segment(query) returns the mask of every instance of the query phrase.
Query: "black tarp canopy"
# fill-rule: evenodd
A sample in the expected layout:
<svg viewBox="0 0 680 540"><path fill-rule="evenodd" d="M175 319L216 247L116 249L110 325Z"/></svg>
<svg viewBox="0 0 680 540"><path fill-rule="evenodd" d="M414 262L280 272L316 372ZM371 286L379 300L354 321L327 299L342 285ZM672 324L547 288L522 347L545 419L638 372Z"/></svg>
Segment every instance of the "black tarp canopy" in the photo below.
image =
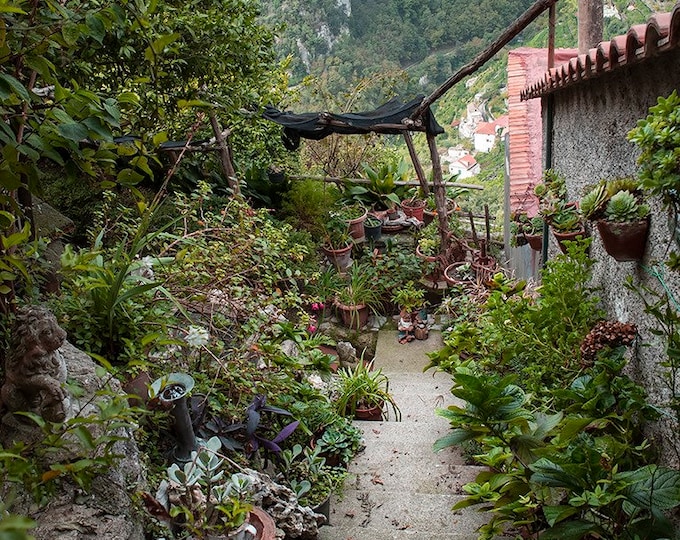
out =
<svg viewBox="0 0 680 540"><path fill-rule="evenodd" d="M374 110L362 112L337 114L328 112L319 112L295 113L279 110L271 106L267 106L263 114L264 118L284 126L283 138L285 146L290 149L296 149L299 145L300 138L319 140L324 138L333 133L344 134L364 134L372 132L387 134L401 134L405 131L422 131L434 135L443 134L444 130L437 122L428 107L420 119L411 120L411 116L423 101L424 96L418 96L405 104L398 98L394 98Z"/></svg>

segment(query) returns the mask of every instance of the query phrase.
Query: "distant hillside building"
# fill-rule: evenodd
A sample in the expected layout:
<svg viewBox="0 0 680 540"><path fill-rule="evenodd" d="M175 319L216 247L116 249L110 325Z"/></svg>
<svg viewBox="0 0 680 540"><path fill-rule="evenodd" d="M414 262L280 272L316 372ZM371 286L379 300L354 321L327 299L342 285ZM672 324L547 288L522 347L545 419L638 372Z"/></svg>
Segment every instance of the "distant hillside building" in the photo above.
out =
<svg viewBox="0 0 680 540"><path fill-rule="evenodd" d="M497 130L496 124L493 122L479 122L473 136L475 150L479 152L489 152L494 146L496 142Z"/></svg>
<svg viewBox="0 0 680 540"><path fill-rule="evenodd" d="M459 131L459 135L463 138L472 139L478 124L484 121L484 116L481 109L477 103L468 103L466 113L466 117L461 120L458 127Z"/></svg>
<svg viewBox="0 0 680 540"><path fill-rule="evenodd" d="M467 153L449 164L449 173L453 175L457 175L459 180L460 179L470 178L478 174L481 170L480 166L473 156Z"/></svg>

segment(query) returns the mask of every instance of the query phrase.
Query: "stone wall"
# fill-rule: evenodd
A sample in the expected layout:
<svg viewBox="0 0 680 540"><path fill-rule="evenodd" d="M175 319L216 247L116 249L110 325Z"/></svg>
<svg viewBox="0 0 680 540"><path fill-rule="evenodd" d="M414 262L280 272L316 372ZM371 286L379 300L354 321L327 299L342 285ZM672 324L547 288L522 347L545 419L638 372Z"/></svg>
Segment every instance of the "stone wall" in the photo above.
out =
<svg viewBox="0 0 680 540"><path fill-rule="evenodd" d="M627 132L635 126L638 119L646 117L649 107L655 104L658 96L666 96L680 86L680 53L677 49L666 54L569 87L554 94L553 167L567 178L570 199L580 199L586 187L602 180L636 173L637 148L626 139ZM660 265L661 279L652 275L655 261L663 261L672 245L667 212L656 199L651 202L652 210L651 228L644 260L640 263L618 263L604 251L596 230L591 230L593 240L591 255L596 261L593 283L601 289L599 294L611 319L638 324L640 334L636 354L630 365L631 375L646 387L653 401L662 405L669 395L663 380L659 363L665 359L662 342L649 332L657 323L644 314L644 306L637 295L624 287L625 280L631 275L635 283L647 285L659 290L665 285L680 299L680 275L673 274ZM680 439L677 428L666 421L654 425L650 433L663 449L664 461L677 465L680 461Z"/></svg>

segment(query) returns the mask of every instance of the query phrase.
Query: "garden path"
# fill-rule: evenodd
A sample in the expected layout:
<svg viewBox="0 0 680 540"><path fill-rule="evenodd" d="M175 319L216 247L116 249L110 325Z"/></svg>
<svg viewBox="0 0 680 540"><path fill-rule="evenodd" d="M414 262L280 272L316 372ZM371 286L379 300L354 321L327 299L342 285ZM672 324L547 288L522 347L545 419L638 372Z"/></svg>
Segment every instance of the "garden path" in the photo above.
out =
<svg viewBox="0 0 680 540"><path fill-rule="evenodd" d="M329 524L321 528L318 540L477 540L475 530L486 521L485 515L471 508L453 513L450 508L463 497L462 485L475 479L480 467L465 465L459 448L449 448L435 454L432 450L433 443L449 431L449 422L435 414L435 409L447 406L456 400L450 393L451 379L447 373L422 372L428 361L425 353L442 348L440 331L431 331L427 340L401 344L397 342L397 330L379 330L375 364L390 378L390 388L402 413L402 422L354 422L363 430L366 448L351 463L343 494L332 501Z"/></svg>

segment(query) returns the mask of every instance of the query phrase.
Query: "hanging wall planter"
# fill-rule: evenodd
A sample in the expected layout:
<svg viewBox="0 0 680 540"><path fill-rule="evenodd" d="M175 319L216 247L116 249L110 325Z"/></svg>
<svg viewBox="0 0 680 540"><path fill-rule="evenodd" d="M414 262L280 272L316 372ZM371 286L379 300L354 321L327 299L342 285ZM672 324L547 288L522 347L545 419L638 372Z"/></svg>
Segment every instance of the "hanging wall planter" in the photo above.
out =
<svg viewBox="0 0 680 540"><path fill-rule="evenodd" d="M529 235L525 234L524 236L528 244L532 250L538 251L542 251L543 235Z"/></svg>
<svg viewBox="0 0 680 540"><path fill-rule="evenodd" d="M617 261L621 262L641 260L644 255L649 227L649 219L632 222L613 222L605 220L601 220L597 221L597 227L604 247L607 253Z"/></svg>
<svg viewBox="0 0 680 540"><path fill-rule="evenodd" d="M585 238L587 235L584 227L579 230L568 232L562 232L552 229L553 235L555 238L562 253L566 254L567 252L566 244L563 242L570 241L574 241Z"/></svg>

